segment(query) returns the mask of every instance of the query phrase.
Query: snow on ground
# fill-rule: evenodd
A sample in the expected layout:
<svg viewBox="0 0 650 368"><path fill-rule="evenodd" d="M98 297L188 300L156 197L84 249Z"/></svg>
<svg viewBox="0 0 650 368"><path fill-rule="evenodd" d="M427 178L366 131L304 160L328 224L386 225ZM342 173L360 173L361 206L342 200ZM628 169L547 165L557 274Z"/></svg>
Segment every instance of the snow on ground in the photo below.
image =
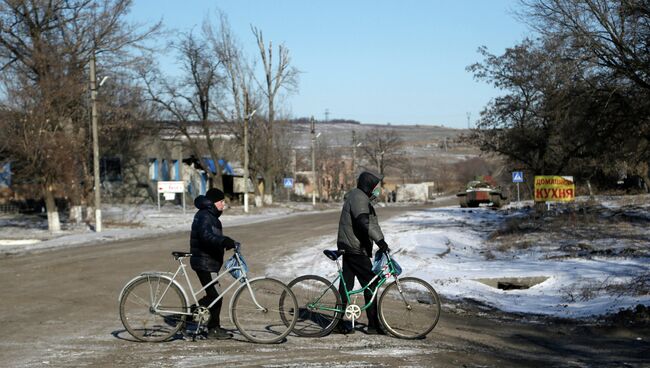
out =
<svg viewBox="0 0 650 368"><path fill-rule="evenodd" d="M429 281L442 296L455 300L472 299L507 312L538 314L563 318L585 318L612 313L641 304L650 305L650 294L626 295L617 288L601 287L608 285L624 285L636 277L650 274L650 260L647 256L634 258L622 256L558 257L549 256L547 240L540 240L539 244L508 252L499 252L488 240L488 235L503 225L506 219L521 216L525 210L515 207L507 211L495 211L487 208L463 209L456 207L437 208L414 212L380 223L393 254L404 270L402 276L414 276ZM336 275L336 265L322 254L322 250L336 248L335 235L316 240L310 245L287 257L282 263L287 266L280 275L288 279L307 273L320 275L332 280ZM507 280L528 278L539 283L527 289L505 290L497 288L496 278ZM621 207L618 201L606 201L606 208ZM646 230L645 247L650 237L650 230ZM647 207L641 205L641 212L648 216ZM617 243L612 239L599 239L607 243Z"/></svg>
<svg viewBox="0 0 650 368"><path fill-rule="evenodd" d="M488 239L489 234L502 227L507 220L525 215L527 202L503 211L494 211L486 208L468 209L446 207L411 212L381 223L387 241L404 271L403 276L415 276L429 281L443 297L457 300L472 299L508 312L529 313L568 318L582 318L610 313L639 304L650 305L650 295L623 293L610 285L624 285L639 276L650 274L650 260L648 256L650 229L641 237L641 245L647 248L640 256L630 257L624 253L640 241L638 236L624 236L620 238L591 238L592 246L615 250L614 255L603 252L587 257L580 257L563 251L564 246L552 246L567 240L543 234L530 246L508 251L500 251ZM72 246L89 246L104 242L139 238L189 230L195 209L188 207L185 214L179 206L164 206L161 212L154 206L114 206L103 208L104 232L96 233L85 225L68 226L59 234L50 234L46 228L47 220L37 216L0 215L0 256ZM334 279L337 266L323 256L322 250L336 248L335 234L315 240L280 262L284 268L272 267L267 272L286 280L305 274L316 274ZM253 209L251 214L244 215L241 208L235 207L227 210L221 218L225 226L247 224L311 210L311 204L294 204ZM603 198L599 203L605 210L599 214L605 218L623 215L634 220L650 221L650 201L645 196L640 204L638 197ZM496 283L488 280L529 278L539 283L527 289L503 290L496 288ZM330 210L339 210L337 205Z"/></svg>

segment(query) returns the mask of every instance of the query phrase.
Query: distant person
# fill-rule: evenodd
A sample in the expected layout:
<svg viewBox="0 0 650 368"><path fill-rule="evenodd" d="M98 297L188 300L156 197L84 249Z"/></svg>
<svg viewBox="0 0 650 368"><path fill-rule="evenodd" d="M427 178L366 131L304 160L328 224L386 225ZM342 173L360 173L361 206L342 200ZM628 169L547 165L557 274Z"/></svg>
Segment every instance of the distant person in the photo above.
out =
<svg viewBox="0 0 650 368"><path fill-rule="evenodd" d="M377 244L380 251L387 252L388 246L384 239L372 202L381 194L381 182L383 176L368 172L362 172L357 181L357 187L345 194L338 230L337 246L339 250L344 250L342 266L343 278L349 290L353 289L355 276L363 287L367 285L375 275L372 271L371 259L373 242ZM368 319L367 334L386 334L381 328L378 319L376 301L365 311ZM348 323L342 321L336 326L336 331L340 333L353 333L354 331ZM339 291L343 298L343 310L347 303L343 281L339 286ZM366 289L364 293L366 304L372 299L372 290Z"/></svg>
<svg viewBox="0 0 650 368"><path fill-rule="evenodd" d="M190 261L191 267L196 273L203 287L213 280L212 273L217 273L223 264L224 250L235 248L236 242L232 239L223 235L222 226L219 218L224 209L224 194L220 189L213 188L208 190L204 196L200 195L195 199L194 204L198 210L194 217L191 229L190 250L192 254ZM220 315L222 300L219 300L210 310L210 319L207 325L208 331L208 338L221 339L227 339L232 338L232 334L220 327ZM206 295L198 301L200 306L207 306L219 297L217 288L213 285L206 290Z"/></svg>

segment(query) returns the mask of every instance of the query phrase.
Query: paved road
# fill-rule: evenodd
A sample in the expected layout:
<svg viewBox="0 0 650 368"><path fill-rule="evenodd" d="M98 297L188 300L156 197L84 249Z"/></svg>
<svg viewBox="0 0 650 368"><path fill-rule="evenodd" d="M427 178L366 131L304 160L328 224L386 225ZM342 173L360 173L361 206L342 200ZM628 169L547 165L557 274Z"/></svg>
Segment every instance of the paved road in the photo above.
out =
<svg viewBox="0 0 650 368"><path fill-rule="evenodd" d="M285 343L274 345L259 345L248 343L239 334L231 341L193 341L178 340L165 343L136 343L124 332L117 313L117 295L126 281L144 270L174 270L175 265L170 255L171 250L187 250L188 232L162 238L120 242L0 259L0 366L14 367L69 366L115 367L194 367L224 365L230 367L246 366L291 367L433 366L448 367L566 366L573 367L598 366L650 366L650 335L647 330L593 326L567 323L526 321L522 318L497 314L466 303L445 303L440 323L425 340L407 341L384 336L367 336L360 331L347 336L334 334L316 340L290 336ZM251 271L255 275L266 269L265 265L309 243L311 239L335 233L339 215L336 211L283 218L266 222L229 228L225 232L243 243ZM386 219L417 208L390 207L378 209L379 219ZM226 328L232 328L225 309L222 315Z"/></svg>

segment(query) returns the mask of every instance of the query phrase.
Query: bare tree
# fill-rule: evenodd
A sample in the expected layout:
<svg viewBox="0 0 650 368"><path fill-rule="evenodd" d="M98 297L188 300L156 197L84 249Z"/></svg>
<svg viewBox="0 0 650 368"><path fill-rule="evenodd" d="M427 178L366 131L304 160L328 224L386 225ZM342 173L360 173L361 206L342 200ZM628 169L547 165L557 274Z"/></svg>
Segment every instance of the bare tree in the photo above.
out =
<svg viewBox="0 0 650 368"><path fill-rule="evenodd" d="M181 63L182 77L176 81L170 77L159 77L163 74L155 67L151 66L141 71L141 76L151 100L163 109L163 116L166 120L167 125L183 137L186 141L191 151L197 159L201 160L204 167L209 168L207 157L214 163L215 171L206 170L212 186L223 189L222 170L219 166L219 160L222 155L213 137L216 133L218 114L213 108L223 86L224 78L219 71L223 61L214 57L211 51L208 41L208 23L206 22L202 33L199 38L192 33L185 34L172 46L178 53L178 59ZM193 128L198 126L198 132Z"/></svg>
<svg viewBox="0 0 650 368"><path fill-rule="evenodd" d="M319 185L318 189L320 198L325 198L329 200L334 199L339 199L343 193L344 189L343 187L345 183L346 164L342 157L341 150L331 140L326 137L322 137L317 140L317 148L316 152L317 168L319 181Z"/></svg>
<svg viewBox="0 0 650 368"><path fill-rule="evenodd" d="M589 88L595 92L604 92L607 96L604 108L614 106L616 110L614 114L593 114L616 122L616 133L623 135L612 145L623 149L614 150L614 156L600 162L620 161L617 167L631 167L633 172L644 177L645 181L650 183L648 160L650 160L650 102L650 27L650 3L645 0L524 0L521 16L546 38L556 38L565 39L569 47L573 49L576 59L591 63L590 74L608 81L604 87L602 83L593 83ZM625 118L619 116L624 112ZM603 153L612 152L607 149Z"/></svg>
<svg viewBox="0 0 650 368"><path fill-rule="evenodd" d="M583 55L596 61L600 66L614 71L625 76L644 89L650 89L650 54L648 50L650 44L650 2L642 0L523 0L524 10L521 16L539 32L546 36L569 38L573 46L583 51Z"/></svg>
<svg viewBox="0 0 650 368"><path fill-rule="evenodd" d="M272 184L274 184L277 174L281 169L282 160L277 160L281 154L280 146L275 144L277 132L275 128L276 110L277 96L281 89L292 92L297 88L299 71L291 65L291 60L288 48L284 44L280 44L277 49L277 61L274 66L274 50L271 40L267 47L264 40L262 31L255 27L251 27L256 40L264 72L264 82L257 82L266 102L266 121L262 121L262 128L267 139L255 143L266 146L264 155L259 158L264 158L266 162L262 165L262 175L267 184L265 187L265 194L268 195L272 193Z"/></svg>
<svg viewBox="0 0 650 368"><path fill-rule="evenodd" d="M247 148L249 157L249 173L252 178L256 178L262 172L263 162L266 156L263 141L268 139L264 130L257 124L258 116L252 113L261 109L259 92L255 89L254 79L252 69L243 54L242 49L232 31L226 16L222 12L218 28L214 29L213 24L207 24L204 28L214 56L221 60L224 78L224 93L221 99L215 102L214 108L221 121L227 122L242 148L242 157L245 135L248 140Z"/></svg>
<svg viewBox="0 0 650 368"><path fill-rule="evenodd" d="M112 60L129 60L129 49L156 32L157 25L141 31L124 20L132 2L128 0L107 0L100 3L81 0L56 0L48 1L6 0L0 3L0 69L3 73L8 107L15 112L11 121L5 121L4 131L11 133L5 136L13 142L7 146L8 157L21 163L21 171L41 188L47 208L49 229L57 232L60 228L58 213L54 199L57 189L73 187L85 181L74 167L89 165L84 133L88 115L84 101L88 83L84 69L93 54L101 54L107 61L114 56L120 56Z"/></svg>
<svg viewBox="0 0 650 368"><path fill-rule="evenodd" d="M380 130L378 127L365 134L362 140L363 144L361 148L367 160L378 170L381 175L385 175L386 169L390 167L398 167L402 159L401 152L403 141L395 131L391 129Z"/></svg>

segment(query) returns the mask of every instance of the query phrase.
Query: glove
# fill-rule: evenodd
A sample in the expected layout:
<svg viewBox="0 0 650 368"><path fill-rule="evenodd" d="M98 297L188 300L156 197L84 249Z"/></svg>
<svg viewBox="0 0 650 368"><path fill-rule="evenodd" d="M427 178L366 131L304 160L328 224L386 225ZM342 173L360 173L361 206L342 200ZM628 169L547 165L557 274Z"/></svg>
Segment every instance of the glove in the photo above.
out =
<svg viewBox="0 0 650 368"><path fill-rule="evenodd" d="M222 244L224 247L224 248L228 250L234 248L236 243L234 240L228 237L224 237L224 241L223 239Z"/></svg>
<svg viewBox="0 0 650 368"><path fill-rule="evenodd" d="M377 246L378 245L380 251L384 253L386 253L390 251L389 247L388 249L388 245L383 238L377 242Z"/></svg>

